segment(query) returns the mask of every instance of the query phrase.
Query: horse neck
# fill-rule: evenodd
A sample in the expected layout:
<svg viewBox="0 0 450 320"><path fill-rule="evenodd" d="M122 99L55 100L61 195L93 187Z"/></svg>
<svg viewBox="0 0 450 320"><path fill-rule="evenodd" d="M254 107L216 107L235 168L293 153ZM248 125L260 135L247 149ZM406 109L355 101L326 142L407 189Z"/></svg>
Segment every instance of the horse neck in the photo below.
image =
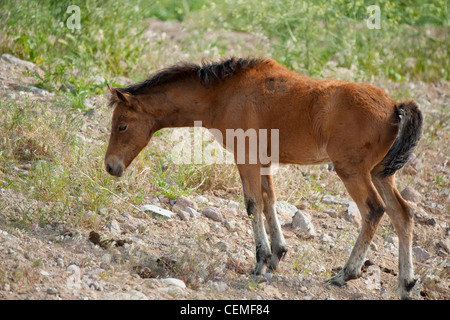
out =
<svg viewBox="0 0 450 320"><path fill-rule="evenodd" d="M147 112L155 116L161 128L188 127L192 127L201 121L203 126L207 126L210 122L211 106L212 97L214 93L201 86L200 83L184 82L180 82L175 84L166 86L161 90L146 96L142 98L143 105Z"/></svg>

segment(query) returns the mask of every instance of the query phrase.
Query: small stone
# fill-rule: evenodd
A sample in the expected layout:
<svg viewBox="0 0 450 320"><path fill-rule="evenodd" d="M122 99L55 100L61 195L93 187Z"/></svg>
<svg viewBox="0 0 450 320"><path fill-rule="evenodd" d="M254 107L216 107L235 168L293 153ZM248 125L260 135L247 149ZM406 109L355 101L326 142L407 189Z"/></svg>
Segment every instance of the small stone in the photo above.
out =
<svg viewBox="0 0 450 320"><path fill-rule="evenodd" d="M273 274L271 273L265 273L264 276L265 279L269 280L273 278Z"/></svg>
<svg viewBox="0 0 450 320"><path fill-rule="evenodd" d="M29 70L29 71L35 68L35 64L31 62L19 59L9 54L3 54L0 56L0 60L3 60L11 64L22 66Z"/></svg>
<svg viewBox="0 0 450 320"><path fill-rule="evenodd" d="M208 202L208 199L205 197L201 195L199 195L195 197L194 200L196 203L200 204L204 204Z"/></svg>
<svg viewBox="0 0 450 320"><path fill-rule="evenodd" d="M355 202L351 201L349 201L349 205L347 209L347 210L344 211L344 217L345 219L353 224L358 228L361 226L361 218L359 210Z"/></svg>
<svg viewBox="0 0 450 320"><path fill-rule="evenodd" d="M297 210L293 217L292 222L292 223L294 227L299 229L305 234L309 237L313 237L316 236L316 232L313 225L306 215L304 214L299 210Z"/></svg>
<svg viewBox="0 0 450 320"><path fill-rule="evenodd" d="M198 210L198 206L197 203L184 196L180 196L176 199L176 203L173 205L172 210L173 212L177 212L180 210L186 211L186 208L189 207L195 209L193 210Z"/></svg>
<svg viewBox="0 0 450 320"><path fill-rule="evenodd" d="M58 294L58 290L54 288L48 288L47 290L47 294L52 295L56 295Z"/></svg>
<svg viewBox="0 0 450 320"><path fill-rule="evenodd" d="M227 203L227 212L234 215L238 215L241 210L240 205L238 202L231 200L230 199Z"/></svg>
<svg viewBox="0 0 450 320"><path fill-rule="evenodd" d="M42 276L49 277L50 275L50 273L46 271L42 270L39 271L39 272Z"/></svg>
<svg viewBox="0 0 450 320"><path fill-rule="evenodd" d="M112 219L110 223L107 226L110 232L116 235L120 235L121 233L121 229L119 223L114 219Z"/></svg>
<svg viewBox="0 0 450 320"><path fill-rule="evenodd" d="M223 252L228 252L229 248L229 246L226 242L222 241L221 241L217 243L216 243L214 247L218 249Z"/></svg>
<svg viewBox="0 0 450 320"><path fill-rule="evenodd" d="M181 210L179 210L177 214L181 219L181 220L186 221L188 221L190 218L190 214L185 211Z"/></svg>
<svg viewBox="0 0 450 320"><path fill-rule="evenodd" d="M238 224L234 222L231 222L227 220L226 219L223 223L224 227L229 231L232 232L236 232L240 230L240 228Z"/></svg>
<svg viewBox="0 0 450 320"><path fill-rule="evenodd" d="M329 195L325 195L323 199L322 200L323 203L329 205L341 205L348 206L350 203L350 201L346 199L339 198L335 196Z"/></svg>
<svg viewBox="0 0 450 320"><path fill-rule="evenodd" d="M443 239L439 241L439 246L443 248L447 253L450 253L450 239L448 238L444 239Z"/></svg>
<svg viewBox="0 0 450 320"><path fill-rule="evenodd" d="M408 186L401 192L401 196L402 196L404 200L413 202L414 203L420 203L421 199L422 199L422 195L417 191L413 188Z"/></svg>
<svg viewBox="0 0 450 320"><path fill-rule="evenodd" d="M136 290L132 290L128 292L118 292L105 294L105 299L108 300L148 300L148 297L144 294L143 293Z"/></svg>
<svg viewBox="0 0 450 320"><path fill-rule="evenodd" d="M420 262L424 261L430 258L431 256L431 254L425 250L420 247L417 246L412 248L412 253L415 261Z"/></svg>
<svg viewBox="0 0 450 320"><path fill-rule="evenodd" d="M146 213L151 217L157 219L161 219L165 220L172 219L174 213L168 210L166 210L154 205L145 205L140 207L140 210Z"/></svg>
<svg viewBox="0 0 450 320"><path fill-rule="evenodd" d="M195 219L196 218L200 217L201 215L198 211L190 207L186 207L185 210L185 212L189 213L190 217Z"/></svg>
<svg viewBox="0 0 450 320"><path fill-rule="evenodd" d="M107 264L111 264L112 258L112 254L108 253L107 253L103 255L102 258L103 262Z"/></svg>
<svg viewBox="0 0 450 320"><path fill-rule="evenodd" d="M63 259L59 257L59 258L56 259L57 266L61 267L65 266L64 265Z"/></svg>
<svg viewBox="0 0 450 320"><path fill-rule="evenodd" d="M185 289L186 287L185 283L181 280L174 278L168 278L160 280L168 285L170 285L178 287L182 289Z"/></svg>
<svg viewBox="0 0 450 320"><path fill-rule="evenodd" d="M206 216L208 218L217 222L222 222L223 220L223 218L220 212L217 208L211 207L207 207L207 208L203 210L202 214Z"/></svg>
<svg viewBox="0 0 450 320"><path fill-rule="evenodd" d="M328 210L324 210L324 213L333 218L337 218L338 216L337 212L336 211L331 209L326 209Z"/></svg>
<svg viewBox="0 0 450 320"><path fill-rule="evenodd" d="M298 204L295 206L298 210L306 210L307 208L307 204L304 202L302 202Z"/></svg>
<svg viewBox="0 0 450 320"><path fill-rule="evenodd" d="M334 244L334 240L327 234L326 233L322 233L319 238L320 241L331 244Z"/></svg>
<svg viewBox="0 0 450 320"><path fill-rule="evenodd" d="M367 273L369 276L367 280L366 279L367 287L370 290L377 290L381 288L381 284L380 280L381 274L381 270L379 266L375 265L370 265L367 269Z"/></svg>
<svg viewBox="0 0 450 320"><path fill-rule="evenodd" d="M229 287L225 282L219 281L218 282L212 281L208 281L207 284L208 287L218 292L222 292L226 291Z"/></svg>
<svg viewBox="0 0 450 320"><path fill-rule="evenodd" d="M278 201L275 206L277 214L278 213L283 212L289 214L290 216L294 216L298 209L294 206L285 201Z"/></svg>

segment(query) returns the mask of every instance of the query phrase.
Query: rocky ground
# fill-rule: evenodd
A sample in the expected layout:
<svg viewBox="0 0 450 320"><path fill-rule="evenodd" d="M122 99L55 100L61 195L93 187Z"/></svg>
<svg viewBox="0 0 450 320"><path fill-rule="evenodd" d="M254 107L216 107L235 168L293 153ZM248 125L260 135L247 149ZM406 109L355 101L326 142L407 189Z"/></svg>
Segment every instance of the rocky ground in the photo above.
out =
<svg viewBox="0 0 450 320"><path fill-rule="evenodd" d="M250 223L239 196L240 191L211 190L176 199L170 199L162 195L146 194L143 202L145 206L107 215L97 212L88 212L85 219L91 221L90 225L77 226L72 223L41 224L39 220L39 213L49 209L55 204L38 201L8 188L0 188L0 299L62 300L71 299L95 300L106 299L172 300L177 299L213 300L218 299L347 300L356 299L379 300L398 299L396 288L398 267L398 239L388 217L384 217L369 250L361 278L349 282L345 287L339 288L325 282L343 266L357 237L360 224L359 212L352 201L345 194L341 197L324 194L314 205L305 201L291 202L288 197L280 195L277 209L289 250L278 272L255 277L250 275L255 263L254 241ZM415 225L413 249L415 268L421 284L415 288L415 299L450 299L449 264L450 242L449 233L448 186L436 193L432 181L423 180L411 187L403 188L402 193L415 209ZM3 55L0 59L0 94L15 99L36 99L46 103L53 103L54 94L33 86L33 78L24 74L24 70L40 72L34 65ZM405 174L416 174L427 170L448 178L449 165L448 156L444 154L445 162L431 151L430 156L417 159L405 168ZM419 84L415 86L428 95L423 101L437 99L448 102L448 85ZM104 110L97 119L85 115L85 121L101 128L101 116L109 117L111 110ZM22 226L16 222L25 215L35 218L31 224ZM17 176L26 175L31 167L24 165L15 168ZM317 169L320 176L335 175L327 166ZM67 212L68 221L78 212ZM102 103L104 97L93 97ZM108 134L103 129L96 134ZM96 139L91 135L85 139Z"/></svg>

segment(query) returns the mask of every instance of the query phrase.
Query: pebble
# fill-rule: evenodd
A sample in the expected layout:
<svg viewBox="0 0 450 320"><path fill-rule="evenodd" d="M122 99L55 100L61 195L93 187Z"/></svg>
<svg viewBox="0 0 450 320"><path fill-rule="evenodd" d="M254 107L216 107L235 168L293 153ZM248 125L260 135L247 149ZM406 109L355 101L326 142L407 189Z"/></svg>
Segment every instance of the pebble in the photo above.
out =
<svg viewBox="0 0 450 320"><path fill-rule="evenodd" d="M295 228L297 228L308 237L314 237L316 236L316 232L314 227L308 217L299 210L297 210L292 219L292 223Z"/></svg>
<svg viewBox="0 0 450 320"><path fill-rule="evenodd" d="M408 186L401 192L401 196L402 196L404 200L413 202L414 203L420 203L421 199L422 199L422 195L417 191L413 188Z"/></svg>
<svg viewBox="0 0 450 320"><path fill-rule="evenodd" d="M140 210L146 213L151 217L157 219L161 219L165 220L172 219L174 213L168 210L159 207L154 205L145 205L140 207Z"/></svg>
<svg viewBox="0 0 450 320"><path fill-rule="evenodd" d="M222 214L220 212L217 208L211 207L207 207L207 208L203 210L202 214L206 216L208 218L214 221L218 222L222 222L223 220Z"/></svg>
<svg viewBox="0 0 450 320"><path fill-rule="evenodd" d="M450 239L448 238L440 240L438 244L439 244L439 246L443 248L447 253L450 253Z"/></svg>
<svg viewBox="0 0 450 320"><path fill-rule="evenodd" d="M344 212L344 219L350 222L358 228L361 226L361 218L359 210L355 202L353 201L349 201L349 205L345 211Z"/></svg>
<svg viewBox="0 0 450 320"><path fill-rule="evenodd" d="M42 276L49 277L50 275L50 273L46 271L42 270L39 271L39 272Z"/></svg>
<svg viewBox="0 0 450 320"><path fill-rule="evenodd" d="M229 289L229 287L225 282L221 281L208 281L206 285L208 287L218 292L223 292Z"/></svg>
<svg viewBox="0 0 450 320"><path fill-rule="evenodd" d="M148 300L147 296L141 292L136 290L131 290L127 292L117 292L105 294L105 299L108 300Z"/></svg>
<svg viewBox="0 0 450 320"><path fill-rule="evenodd" d="M337 218L338 216L337 212L336 211L331 209L326 209L328 210L324 210L324 213L333 218Z"/></svg>
<svg viewBox="0 0 450 320"><path fill-rule="evenodd" d="M208 199L205 197L201 195L199 195L195 197L194 200L196 203L200 204L204 204L208 202Z"/></svg>
<svg viewBox="0 0 450 320"><path fill-rule="evenodd" d="M334 204L349 206L350 202L349 200L330 195L325 195L323 199L322 198L322 203L329 205L336 205Z"/></svg>
<svg viewBox="0 0 450 320"><path fill-rule="evenodd" d="M234 222L226 220L223 223L224 227L229 231L232 232L236 232L240 230L240 228L238 224Z"/></svg>
<svg viewBox="0 0 450 320"><path fill-rule="evenodd" d="M167 278L160 280L168 285L170 285L178 287L182 289L185 289L186 287L185 283L181 280L174 278Z"/></svg>
<svg viewBox="0 0 450 320"><path fill-rule="evenodd" d="M201 215L198 211L190 207L186 207L185 210L185 212L189 213L190 217L195 219L196 218L200 217Z"/></svg>
<svg viewBox="0 0 450 320"><path fill-rule="evenodd" d="M190 214L187 212L183 210L179 210L177 214L180 218L181 220L185 221L189 221L190 217Z"/></svg>
<svg viewBox="0 0 450 320"><path fill-rule="evenodd" d="M298 210L296 207L290 204L286 201L278 201L275 206L277 214L278 213L283 212L288 214L293 217Z"/></svg>
<svg viewBox="0 0 450 320"><path fill-rule="evenodd" d="M58 294L58 290L54 288L48 288L47 290L47 294L52 295L56 295Z"/></svg>
<svg viewBox="0 0 450 320"><path fill-rule="evenodd" d="M116 235L120 235L121 233L121 229L119 223L114 219L112 219L110 223L107 226L110 232Z"/></svg>
<svg viewBox="0 0 450 320"><path fill-rule="evenodd" d="M422 248L417 246L412 248L412 253L415 261L420 262L424 261L430 258L431 256L431 254Z"/></svg>
<svg viewBox="0 0 450 320"><path fill-rule="evenodd" d="M198 210L198 206L197 203L184 196L179 196L176 200L175 204L173 205L172 210L173 212L177 212L181 210L186 212L186 208L189 207L195 210Z"/></svg>

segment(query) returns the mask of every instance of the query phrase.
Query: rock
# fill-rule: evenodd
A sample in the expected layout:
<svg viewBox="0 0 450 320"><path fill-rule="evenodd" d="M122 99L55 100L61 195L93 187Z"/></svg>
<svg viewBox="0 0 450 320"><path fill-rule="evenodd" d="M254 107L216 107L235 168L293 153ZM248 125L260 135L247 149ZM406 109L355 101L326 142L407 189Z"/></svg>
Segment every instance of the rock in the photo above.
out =
<svg viewBox="0 0 450 320"><path fill-rule="evenodd" d="M431 256L431 254L425 250L420 247L416 246L417 247L413 247L412 250L413 257L415 261L420 262L424 261L430 258Z"/></svg>
<svg viewBox="0 0 450 320"><path fill-rule="evenodd" d="M219 292L223 292L227 290L228 290L229 286L224 282L220 281L217 282L213 281L208 281L206 284L206 286L215 291Z"/></svg>
<svg viewBox="0 0 450 320"><path fill-rule="evenodd" d="M9 54L3 54L0 56L0 60L3 60L11 64L24 67L30 71L35 68L35 64L31 62L19 59Z"/></svg>
<svg viewBox="0 0 450 320"><path fill-rule="evenodd" d="M420 203L421 199L422 199L422 195L417 191L411 187L407 186L401 193L401 195L404 199L404 200L413 202L414 203Z"/></svg>
<svg viewBox="0 0 450 320"><path fill-rule="evenodd" d="M367 269L367 273L369 276L367 280L365 281L367 285L367 289L372 290L377 290L381 289L381 283L380 279L381 275L381 270L379 266L375 265L370 265Z"/></svg>
<svg viewBox="0 0 450 320"><path fill-rule="evenodd" d="M227 203L227 212L232 213L230 214L238 215L241 210L240 205L238 202L231 200L230 199Z"/></svg>
<svg viewBox="0 0 450 320"><path fill-rule="evenodd" d="M338 216L337 212L335 210L331 209L327 209L323 211L325 212L324 213L333 218L337 218Z"/></svg>
<svg viewBox="0 0 450 320"><path fill-rule="evenodd" d="M50 273L46 271L42 270L39 271L39 272L42 276L49 277L50 275Z"/></svg>
<svg viewBox="0 0 450 320"><path fill-rule="evenodd" d="M181 280L174 278L168 278L160 280L168 285L170 285L178 287L182 289L185 289L186 287L185 283Z"/></svg>
<svg viewBox="0 0 450 320"><path fill-rule="evenodd" d="M120 235L121 233L121 229L119 223L114 219L112 219L110 223L107 226L110 232L116 235Z"/></svg>
<svg viewBox="0 0 450 320"><path fill-rule="evenodd" d="M300 203L294 206L299 210L306 210L307 208L307 203L303 202Z"/></svg>
<svg viewBox="0 0 450 320"><path fill-rule="evenodd" d="M52 295L57 295L59 293L57 289L53 288L48 288L47 290L47 294Z"/></svg>
<svg viewBox="0 0 450 320"><path fill-rule="evenodd" d="M283 212L288 214L293 217L298 210L295 206L294 206L285 201L278 201L275 206L276 212L278 213Z"/></svg>
<svg viewBox="0 0 450 320"><path fill-rule="evenodd" d="M166 210L154 205L145 205L140 207L140 210L148 214L153 218L157 219L161 219L165 220L172 219L173 215L174 215L172 211Z"/></svg>
<svg viewBox="0 0 450 320"><path fill-rule="evenodd" d="M39 88L31 86L25 85L19 85L16 87L18 91L30 92L37 95L44 96L51 94L46 90Z"/></svg>
<svg viewBox="0 0 450 320"><path fill-rule="evenodd" d="M217 208L211 207L207 207L207 208L203 210L202 214L206 216L208 218L217 222L222 222L223 220L223 218L220 212Z"/></svg>
<svg viewBox="0 0 450 320"><path fill-rule="evenodd" d="M237 223L228 221L229 220L225 220L223 223L224 227L229 231L232 232L236 232L240 230L240 226Z"/></svg>
<svg viewBox="0 0 450 320"><path fill-rule="evenodd" d="M305 215L299 210L297 210L292 219L292 223L294 227L299 229L305 234L309 237L313 237L316 236L316 232L313 225L306 215Z"/></svg>
<svg viewBox="0 0 450 320"><path fill-rule="evenodd" d="M190 214L185 211L181 210L179 210L177 214L181 219L181 220L185 221L189 221L190 217Z"/></svg>
<svg viewBox="0 0 450 320"><path fill-rule="evenodd" d="M107 300L148 300L148 297L144 294L143 293L136 290L132 290L128 292L122 292L106 293L104 297Z"/></svg>
<svg viewBox="0 0 450 320"><path fill-rule="evenodd" d="M344 219L350 222L358 228L361 226L361 218L359 210L355 202L351 201L349 201L349 205L347 209L344 212Z"/></svg>
<svg viewBox="0 0 450 320"><path fill-rule="evenodd" d="M195 209L193 210L198 210L198 206L195 202L184 196L179 196L176 200L176 202L174 206L172 207L172 211L177 213L180 210L186 211L186 208L189 207Z"/></svg>
<svg viewBox="0 0 450 320"><path fill-rule="evenodd" d="M71 290L76 289L80 289L81 287L81 272L80 268L76 265L74 264L70 264L66 270L66 272L70 274L68 278L66 280L66 284L67 288Z"/></svg>
<svg viewBox="0 0 450 320"><path fill-rule="evenodd" d="M201 195L199 195L195 197L194 200L196 203L200 204L204 204L208 202L208 199L205 197Z"/></svg>
<svg viewBox="0 0 450 320"><path fill-rule="evenodd" d="M217 243L213 246L223 252L227 252L229 250L229 246L226 242L222 241L221 241Z"/></svg>
<svg viewBox="0 0 450 320"><path fill-rule="evenodd" d="M331 237L327 234L326 233L322 233L319 238L320 241L327 243L331 245L334 245L334 241L332 237Z"/></svg>
<svg viewBox="0 0 450 320"><path fill-rule="evenodd" d="M335 205L335 204L348 206L350 203L350 201L346 199L336 197L336 196L329 195L325 195L323 199L322 200L323 203L329 205Z"/></svg>
<svg viewBox="0 0 450 320"><path fill-rule="evenodd" d="M201 216L201 214L196 210L190 207L186 207L185 210L185 212L189 213L190 217L193 218L197 218Z"/></svg>
<svg viewBox="0 0 450 320"><path fill-rule="evenodd" d="M439 246L443 248L447 253L450 253L450 239L448 238L440 240L438 244L439 244Z"/></svg>

